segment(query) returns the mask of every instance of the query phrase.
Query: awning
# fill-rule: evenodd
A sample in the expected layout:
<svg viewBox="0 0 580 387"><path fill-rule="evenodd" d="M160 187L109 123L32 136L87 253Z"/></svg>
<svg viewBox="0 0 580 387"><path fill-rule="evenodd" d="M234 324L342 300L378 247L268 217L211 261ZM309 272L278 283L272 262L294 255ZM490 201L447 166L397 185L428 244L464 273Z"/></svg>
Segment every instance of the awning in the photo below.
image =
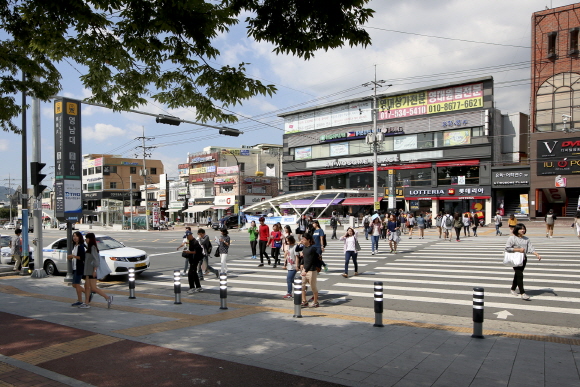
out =
<svg viewBox="0 0 580 387"><path fill-rule="evenodd" d="M186 210L183 212L190 213L196 213L205 211L210 208L211 208L211 205L191 205L193 206L189 206L187 210Z"/></svg>
<svg viewBox="0 0 580 387"><path fill-rule="evenodd" d="M220 210L226 210L232 207L231 205L229 206L212 206L211 209Z"/></svg>
<svg viewBox="0 0 580 387"><path fill-rule="evenodd" d="M326 207L330 205L338 205L344 198L339 198L337 199L319 199L315 201L306 199L302 200L294 200L290 202L284 203L280 205L280 208L322 208Z"/></svg>
<svg viewBox="0 0 580 387"><path fill-rule="evenodd" d="M349 198L345 199L342 203L343 207L345 205L373 205L374 203L374 198L372 197L360 197L356 198ZM381 201L384 197L377 197L377 201Z"/></svg>
<svg viewBox="0 0 580 387"><path fill-rule="evenodd" d="M463 160L451 161L437 162L436 165L438 167L445 167L466 166L472 166L479 165L479 161L478 159L476 160Z"/></svg>

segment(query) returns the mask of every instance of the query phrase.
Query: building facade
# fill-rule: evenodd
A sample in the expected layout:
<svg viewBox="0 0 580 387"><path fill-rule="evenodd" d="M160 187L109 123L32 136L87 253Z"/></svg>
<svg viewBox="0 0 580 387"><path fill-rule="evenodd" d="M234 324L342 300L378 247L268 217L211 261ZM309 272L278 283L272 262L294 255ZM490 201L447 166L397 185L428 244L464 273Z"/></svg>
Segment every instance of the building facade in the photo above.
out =
<svg viewBox="0 0 580 387"><path fill-rule="evenodd" d="M574 216L580 207L580 64L579 56L580 3L535 12L532 17L531 100L531 132L530 137L531 175L531 191L530 211L533 216L542 217L552 208L559 216Z"/></svg>
<svg viewBox="0 0 580 387"><path fill-rule="evenodd" d="M144 184L143 167L143 160L126 158L113 155L102 155L88 154L83 156L82 173L83 203L83 221L109 224L122 222L126 207L132 206L137 207L141 206L141 197L140 186ZM159 183L161 175L165 173L163 163L159 160L146 160L148 184L155 184Z"/></svg>
<svg viewBox="0 0 580 387"><path fill-rule="evenodd" d="M492 191L492 166L521 161L519 143L516 151L502 149L505 122L512 123L511 127L506 127L505 137L517 136L506 132L522 129L519 122L513 122L517 117L503 116L494 106L493 78L485 77L450 84L381 95L377 96L377 108L373 110L373 98L365 98L296 111L281 115L285 121L283 173L287 191L294 192L316 189L360 189L362 198L348 197L342 203L347 213L357 214L371 210L374 173L372 147L366 143L366 135L373 132L374 122L384 138L377 156L379 197L381 201L381 210L387 210L388 174L394 174L398 208L413 212L442 211L456 212L483 211L488 222L495 207Z"/></svg>

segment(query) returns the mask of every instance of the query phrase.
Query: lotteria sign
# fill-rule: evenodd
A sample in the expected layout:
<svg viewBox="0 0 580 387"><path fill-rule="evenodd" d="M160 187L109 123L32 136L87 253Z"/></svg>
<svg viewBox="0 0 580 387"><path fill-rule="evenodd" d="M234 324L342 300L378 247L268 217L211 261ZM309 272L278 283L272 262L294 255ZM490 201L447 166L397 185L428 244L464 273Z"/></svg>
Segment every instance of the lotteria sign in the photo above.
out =
<svg viewBox="0 0 580 387"><path fill-rule="evenodd" d="M359 139L364 137L368 134L373 132L373 130L361 130L355 131L328 134L320 136L320 142L326 142L339 141L345 139L350 140ZM399 135L404 134L404 128L399 126L400 127L388 127L378 128L378 131L383 133L385 135Z"/></svg>
<svg viewBox="0 0 580 387"><path fill-rule="evenodd" d="M434 199L453 200L478 199L488 199L491 195L491 186L463 187L459 188L458 186L452 186L448 187L444 187L433 189L404 188L404 195L407 200L430 200Z"/></svg>

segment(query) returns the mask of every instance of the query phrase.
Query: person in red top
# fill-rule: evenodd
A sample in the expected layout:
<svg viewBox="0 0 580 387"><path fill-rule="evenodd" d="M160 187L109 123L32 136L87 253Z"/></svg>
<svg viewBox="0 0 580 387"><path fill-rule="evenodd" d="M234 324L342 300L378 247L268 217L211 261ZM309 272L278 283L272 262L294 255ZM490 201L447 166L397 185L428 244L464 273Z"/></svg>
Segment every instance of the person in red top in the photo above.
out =
<svg viewBox="0 0 580 387"><path fill-rule="evenodd" d="M280 230L280 225L274 223L273 227L273 231L271 232L269 240L271 248L271 255L274 260L273 268L276 268L280 261L279 257L280 253L280 249L282 246L282 234Z"/></svg>
<svg viewBox="0 0 580 387"><path fill-rule="evenodd" d="M269 266L271 263L270 258L267 253L266 250L270 234L270 229L265 223L265 218L260 216L259 221L260 225L258 230L259 236L260 263L258 267L264 267L264 260L263 262L264 254L267 259Z"/></svg>

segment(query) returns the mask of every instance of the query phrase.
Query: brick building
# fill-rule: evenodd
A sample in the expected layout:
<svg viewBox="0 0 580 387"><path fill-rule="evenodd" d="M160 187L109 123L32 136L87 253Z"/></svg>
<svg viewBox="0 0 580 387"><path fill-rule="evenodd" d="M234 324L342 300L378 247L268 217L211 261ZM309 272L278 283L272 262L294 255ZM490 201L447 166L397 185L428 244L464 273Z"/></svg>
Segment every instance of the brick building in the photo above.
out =
<svg viewBox="0 0 580 387"><path fill-rule="evenodd" d="M530 145L531 167L531 184L530 215L541 217L550 209L562 216L573 216L578 208L580 192L580 57L579 44L580 22L580 3L537 12L532 15L531 101L531 126Z"/></svg>

